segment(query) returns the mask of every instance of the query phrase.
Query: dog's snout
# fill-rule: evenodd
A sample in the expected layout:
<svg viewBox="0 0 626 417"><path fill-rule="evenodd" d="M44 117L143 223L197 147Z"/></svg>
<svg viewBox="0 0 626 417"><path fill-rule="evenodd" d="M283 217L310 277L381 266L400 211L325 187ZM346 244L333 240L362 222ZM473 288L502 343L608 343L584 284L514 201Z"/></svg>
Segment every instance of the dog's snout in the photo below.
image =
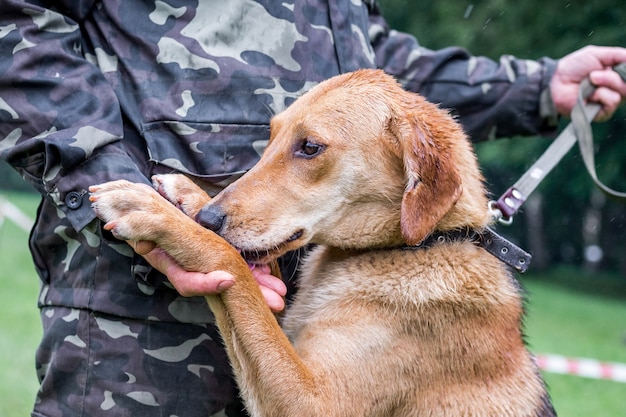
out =
<svg viewBox="0 0 626 417"><path fill-rule="evenodd" d="M204 206L196 216L196 220L200 225L217 233L219 232L223 225L225 220L225 215L219 207L210 204Z"/></svg>

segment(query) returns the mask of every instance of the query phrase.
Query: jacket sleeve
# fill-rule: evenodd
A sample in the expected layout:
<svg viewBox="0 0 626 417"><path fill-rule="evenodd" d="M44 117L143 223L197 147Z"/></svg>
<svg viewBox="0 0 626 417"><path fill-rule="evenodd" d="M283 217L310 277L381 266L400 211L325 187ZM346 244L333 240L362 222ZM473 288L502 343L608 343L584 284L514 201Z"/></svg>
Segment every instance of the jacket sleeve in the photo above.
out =
<svg viewBox="0 0 626 417"><path fill-rule="evenodd" d="M550 135L555 132L557 115L553 108L548 86L557 63L548 57L535 61L518 59L512 56L502 56L498 62L485 57L473 56L461 47L450 47L439 50L432 50L422 47L414 36L391 30L381 14L376 4L370 6L370 24L369 33L376 57L376 65L395 77L408 90L418 92L431 101L451 110L463 125L466 131L474 141L520 135Z"/></svg>
<svg viewBox="0 0 626 417"><path fill-rule="evenodd" d="M0 155L46 198L51 198L76 229L80 230L96 217L89 204L87 190L90 185L121 178L137 182L148 181L123 148L123 127L120 107L115 95L99 68L86 60L81 51L81 30L74 20L51 10L18 1L0 1L0 48L2 59L0 63Z"/></svg>

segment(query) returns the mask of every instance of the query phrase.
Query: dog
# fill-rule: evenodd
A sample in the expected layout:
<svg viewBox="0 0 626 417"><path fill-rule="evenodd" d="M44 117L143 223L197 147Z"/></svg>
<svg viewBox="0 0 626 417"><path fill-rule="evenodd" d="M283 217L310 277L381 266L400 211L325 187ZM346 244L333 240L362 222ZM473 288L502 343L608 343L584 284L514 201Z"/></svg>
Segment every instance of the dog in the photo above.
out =
<svg viewBox="0 0 626 417"><path fill-rule="evenodd" d="M449 113L414 93L407 92L391 77L378 70L361 70L328 79L311 89L271 121L269 144L257 166L211 199L182 174L154 177L157 192L148 186L119 181L91 187L93 206L110 231L122 239L154 241L188 270L205 272L224 269L236 276L232 289L206 298L217 320L246 408L252 416L405 416L551 416L556 415L537 367L523 340L523 292L509 268L471 237L484 231L492 221L483 180L471 145L462 128ZM268 263L287 252L306 246L314 246L302 262L299 289L280 325L264 301L246 263Z"/></svg>

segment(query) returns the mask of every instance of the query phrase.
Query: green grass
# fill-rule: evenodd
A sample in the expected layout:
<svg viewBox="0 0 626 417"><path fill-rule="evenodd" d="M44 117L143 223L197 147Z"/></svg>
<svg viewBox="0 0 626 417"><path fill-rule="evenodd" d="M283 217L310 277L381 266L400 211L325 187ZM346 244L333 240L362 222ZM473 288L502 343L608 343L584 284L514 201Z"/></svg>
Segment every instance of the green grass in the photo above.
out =
<svg viewBox="0 0 626 417"><path fill-rule="evenodd" d="M531 349L537 353L552 353L575 357L588 357L610 362L626 363L626 278L607 275L589 275L575 269L558 269L547 274L522 276L521 280L529 292L526 332ZM27 234L7 219L0 229L0 320L0 366L2 373L0 380L0 417L13 417L29 415L37 388L34 366L34 354L41 332L36 303L39 285L27 247ZM565 375L546 374L546 379L558 413L562 417L585 417L592 416L615 417L626 415L626 384ZM10 200L33 218L38 198L30 194L10 193Z"/></svg>
<svg viewBox="0 0 626 417"><path fill-rule="evenodd" d="M554 353L569 357L580 357L596 359L607 362L626 363L626 297L620 300L617 296L609 298L567 288L560 284L552 284L551 276L547 276L543 282L536 277L522 280L529 292L528 313L526 324L526 332L531 350L537 353ZM554 404L559 416L568 417L598 416L615 417L626 415L626 383L592 379L577 376L552 374L546 373L545 376ZM570 271L571 279L576 279L576 272ZM567 273L560 269L559 276Z"/></svg>
<svg viewBox="0 0 626 417"><path fill-rule="evenodd" d="M6 218L0 229L0 284L2 289L0 293L0 362L0 417L29 416L38 386L34 365L34 356L41 334L41 329L37 306L39 283L27 245L28 233L20 229L10 220ZM11 193L9 198L11 202L19 207L33 219L39 199L35 194ZM7 196L3 191L0 195Z"/></svg>

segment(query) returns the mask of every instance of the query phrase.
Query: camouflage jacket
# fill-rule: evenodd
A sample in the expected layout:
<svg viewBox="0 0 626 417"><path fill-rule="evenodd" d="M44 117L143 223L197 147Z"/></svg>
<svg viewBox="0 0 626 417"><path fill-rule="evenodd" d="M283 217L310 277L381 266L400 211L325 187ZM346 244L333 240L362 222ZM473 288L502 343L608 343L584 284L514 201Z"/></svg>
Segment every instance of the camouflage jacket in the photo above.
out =
<svg viewBox="0 0 626 417"><path fill-rule="evenodd" d="M210 0L102 1L26 1L0 0L0 155L44 196L30 241L34 260L43 282L40 304L92 309L122 316L203 323L211 318L202 299L182 299L127 246L102 231L86 197L90 185L121 178L144 183L155 172L180 171L217 184L242 173L255 164L268 137L268 120L316 83L337 74L366 67L379 67L396 77L406 87L454 111L475 140L496 136L539 133L545 122L539 114L539 98L554 71L554 60L526 61L505 55L499 62L473 56L458 46L434 51L421 47L413 36L390 30L373 1L351 0Z"/></svg>

